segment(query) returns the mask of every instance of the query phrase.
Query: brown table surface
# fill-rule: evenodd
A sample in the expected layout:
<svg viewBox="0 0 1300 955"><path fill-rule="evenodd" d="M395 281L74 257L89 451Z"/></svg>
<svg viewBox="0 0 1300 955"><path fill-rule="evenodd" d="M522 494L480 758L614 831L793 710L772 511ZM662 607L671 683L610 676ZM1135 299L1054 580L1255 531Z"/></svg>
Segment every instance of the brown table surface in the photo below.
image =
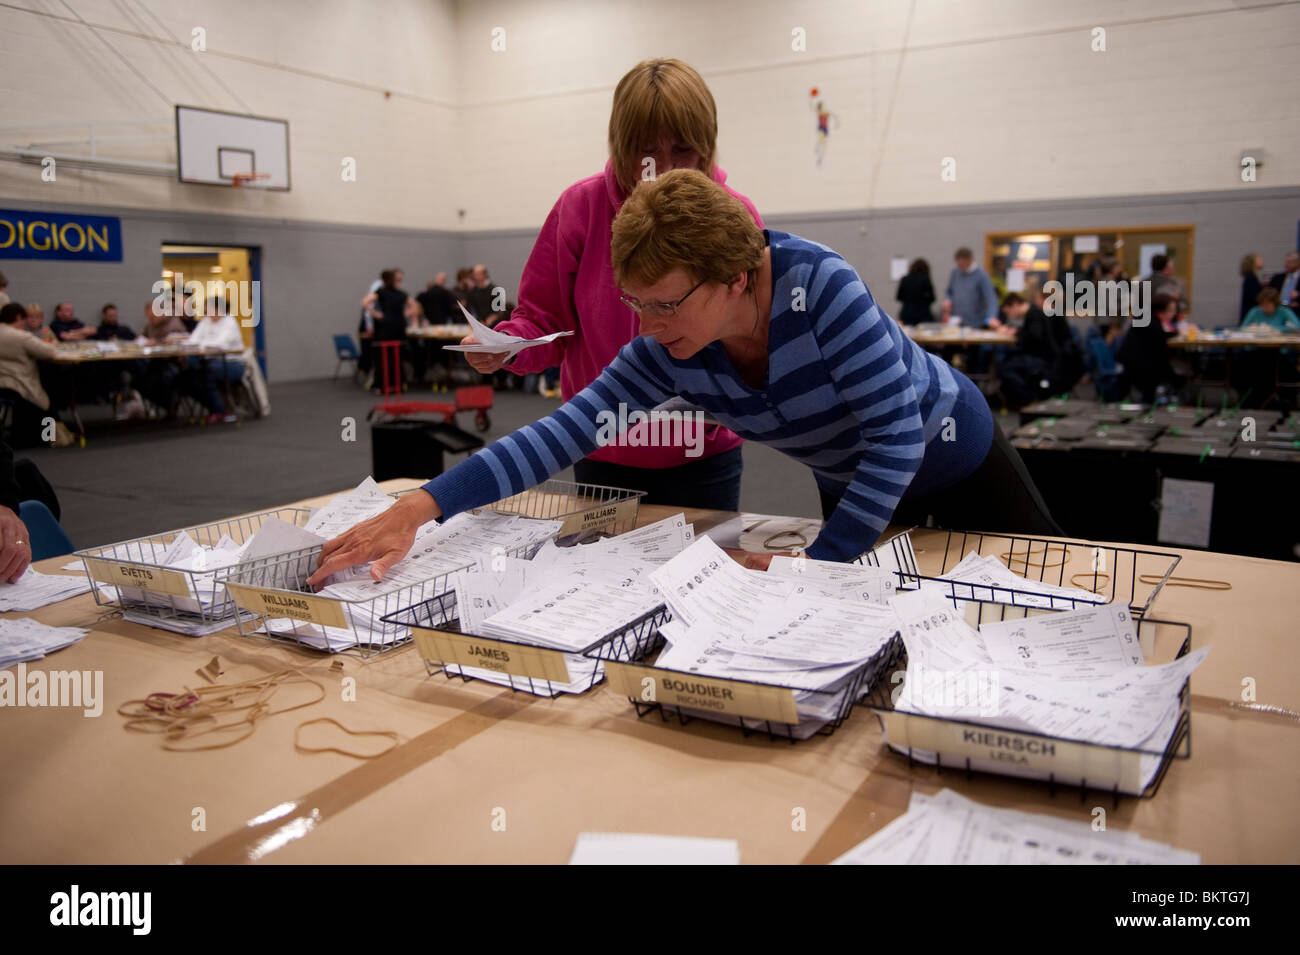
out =
<svg viewBox="0 0 1300 955"><path fill-rule="evenodd" d="M1207 333L1201 333L1194 339L1182 334L1177 335L1167 340L1170 347L1192 350L1201 349L1254 347L1277 349L1289 347L1300 347L1300 333L1283 334L1279 333L1243 335L1235 335L1231 337L1207 337Z"/></svg>
<svg viewBox="0 0 1300 955"><path fill-rule="evenodd" d="M905 334L918 344L924 346L965 346L996 345L1016 345L1016 335L1014 331L1005 333L984 329L977 329L961 327L957 333L943 333L921 332L905 328Z"/></svg>
<svg viewBox="0 0 1300 955"><path fill-rule="evenodd" d="M47 623L91 627L85 641L27 666L29 670L104 670L104 715L87 719L78 708L6 708L0 711L2 863L162 863L175 860L300 862L566 862L580 831L622 831L736 838L745 863L827 863L905 811L911 791L949 787L985 803L1091 822L1093 806L1105 807L1110 825L1200 852L1207 863L1296 863L1300 853L1300 722L1232 707L1247 676L1256 680L1258 702L1300 710L1300 657L1294 611L1300 565L1160 547L1184 555L1176 575L1231 581L1229 592L1166 587L1148 616L1192 624L1194 647L1214 644L1208 660L1193 676L1192 756L1175 762L1153 799L1089 797L1031 782L915 767L883 746L877 718L860 707L835 734L791 745L698 720L684 727L653 714L639 720L627 700L602 685L587 694L546 700L479 683L427 676L413 646L364 660L322 655L225 632L194 639L112 618L88 594L29 614ZM227 749L198 753L164 752L157 737L128 732L114 710L126 700L203 683L195 670L219 655L228 683L292 667L303 668L327 686L327 698L315 706L262 720L251 738ZM295 751L294 732L301 721L330 715L354 730L393 730L402 735L402 746L375 760ZM945 538L937 531L913 532L922 571L936 570ZM353 748L383 745L316 727L303 738ZM688 511L699 532L733 515ZM309 696L287 686L272 702L277 707ZM343 677L356 678L356 701L343 701ZM642 507L640 523L662 518L670 509ZM806 832L791 828L794 810L806 811ZM1080 546L1069 558L1086 567L1091 552ZM56 572L66 557L39 563L42 572Z"/></svg>

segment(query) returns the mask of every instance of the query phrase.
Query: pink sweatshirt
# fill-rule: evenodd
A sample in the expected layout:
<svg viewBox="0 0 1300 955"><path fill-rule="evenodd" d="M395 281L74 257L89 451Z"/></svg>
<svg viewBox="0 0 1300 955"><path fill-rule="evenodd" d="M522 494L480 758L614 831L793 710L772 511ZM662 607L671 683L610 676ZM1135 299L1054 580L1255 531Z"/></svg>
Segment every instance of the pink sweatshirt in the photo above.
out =
<svg viewBox="0 0 1300 955"><path fill-rule="evenodd" d="M509 321L494 326L500 331L531 338L569 329L575 334L520 352L508 369L520 374L535 373L557 365L561 367L561 391L566 402L595 380L623 346L639 335L639 316L620 301L611 263L611 224L624 199L610 161L603 172L575 183L560 196L542 228L521 277L517 305ZM687 457L684 447L611 446L595 450L590 459L643 468L668 468L688 463L738 447L743 439L724 427L708 428L701 457ZM763 222L750 200L728 188L728 192L745 204L761 228ZM725 187L725 172L715 168L712 178Z"/></svg>

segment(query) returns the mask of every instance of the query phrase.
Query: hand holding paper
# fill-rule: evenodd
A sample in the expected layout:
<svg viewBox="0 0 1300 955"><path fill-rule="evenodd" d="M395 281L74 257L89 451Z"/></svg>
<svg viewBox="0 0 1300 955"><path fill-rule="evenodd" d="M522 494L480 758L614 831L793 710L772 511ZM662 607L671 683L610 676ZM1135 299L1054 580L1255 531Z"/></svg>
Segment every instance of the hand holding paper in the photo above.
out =
<svg viewBox="0 0 1300 955"><path fill-rule="evenodd" d="M572 330L557 332L534 339L527 339L505 333L495 331L477 320L462 305L460 307L470 327L475 344L444 345L444 350L470 353L505 354L508 360L520 351L526 348L549 343L561 337L572 335Z"/></svg>

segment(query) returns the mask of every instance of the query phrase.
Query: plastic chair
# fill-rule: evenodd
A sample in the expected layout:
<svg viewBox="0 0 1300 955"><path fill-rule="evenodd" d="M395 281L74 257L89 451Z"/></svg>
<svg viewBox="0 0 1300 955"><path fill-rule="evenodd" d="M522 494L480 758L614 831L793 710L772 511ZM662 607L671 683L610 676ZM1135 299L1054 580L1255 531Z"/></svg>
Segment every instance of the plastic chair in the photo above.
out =
<svg viewBox="0 0 1300 955"><path fill-rule="evenodd" d="M333 380L337 380L339 370L345 362L351 361L353 365L353 377L355 378L359 372L358 362L360 357L359 350L349 334L334 334L333 340L338 360Z"/></svg>
<svg viewBox="0 0 1300 955"><path fill-rule="evenodd" d="M74 551L73 545L58 522L45 504L34 500L20 502L19 516L27 528L33 561L70 554Z"/></svg>

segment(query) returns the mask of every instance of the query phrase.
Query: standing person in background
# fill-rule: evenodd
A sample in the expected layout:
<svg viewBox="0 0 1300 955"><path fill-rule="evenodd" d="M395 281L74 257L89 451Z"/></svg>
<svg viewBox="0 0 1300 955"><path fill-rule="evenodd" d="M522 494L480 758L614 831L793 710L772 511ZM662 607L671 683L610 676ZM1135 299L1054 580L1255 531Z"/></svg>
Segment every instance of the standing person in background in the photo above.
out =
<svg viewBox="0 0 1300 955"><path fill-rule="evenodd" d="M358 327L358 337L360 344L360 354L357 366L359 371L366 376L367 388L373 387L373 347L375 320L370 309L362 305ZM383 284L379 278L371 283L367 295L375 293Z"/></svg>
<svg viewBox="0 0 1300 955"><path fill-rule="evenodd" d="M1293 311L1300 311L1300 252L1292 251L1285 256L1283 271L1276 274L1270 279L1270 286L1277 289L1280 294L1280 304Z"/></svg>
<svg viewBox="0 0 1300 955"><path fill-rule="evenodd" d="M921 257L912 262L907 273L899 282L896 298L902 305L899 317L901 324L913 326L932 321L932 316L930 309L936 298L930 275L930 269L927 261Z"/></svg>
<svg viewBox="0 0 1300 955"><path fill-rule="evenodd" d="M1169 255L1157 255L1152 258L1152 270L1150 291L1152 295L1163 293L1169 295L1178 302L1179 315L1185 315L1189 311L1190 305L1187 298L1186 288L1184 280L1175 275L1173 256Z"/></svg>
<svg viewBox="0 0 1300 955"><path fill-rule="evenodd" d="M1257 304L1258 296L1264 285L1260 277L1264 264L1263 257L1255 253L1249 253L1241 260L1240 271L1242 278L1239 321L1243 321L1252 308Z"/></svg>
<svg viewBox="0 0 1300 955"><path fill-rule="evenodd" d="M447 276L445 272L439 272L425 290L416 297L422 307L424 315L429 324L434 325L458 323L463 320L459 313L454 295L446 287Z"/></svg>
<svg viewBox="0 0 1300 955"><path fill-rule="evenodd" d="M611 262L611 223L638 182L678 169L698 169L743 203L759 227L762 221L750 200L725 187L726 174L716 166L717 114L714 98L699 73L677 59L649 59L638 64L620 80L614 93L608 136L610 157L603 172L574 184L561 195L543 226L520 280L519 303L509 320L498 325L499 331L530 338L569 329L575 334L519 352L508 368L517 374L536 373L558 364L562 397L567 401L591 384L639 332L638 314L621 302ZM647 490L645 502L738 511L742 460L739 436L722 426L708 427L699 457L687 457L687 446L651 446L641 425L638 436L596 450L573 466L578 482ZM481 373L493 373L504 365L504 354L470 354L467 360Z"/></svg>
<svg viewBox="0 0 1300 955"><path fill-rule="evenodd" d="M997 318L999 304L991 282L986 272L974 263L973 254L969 248L961 247L954 255L955 264L946 287L942 318L946 322L952 316L959 317L964 325L981 329Z"/></svg>
<svg viewBox="0 0 1300 955"><path fill-rule="evenodd" d="M362 301L362 307L368 310L374 322L373 341L377 343L387 341L398 341L402 343L399 354L403 358L407 358L408 348L406 331L408 320L406 311L407 293L400 288L404 276L400 269L390 269L382 271L380 287L369 294ZM399 388L404 380L403 361L399 360Z"/></svg>

